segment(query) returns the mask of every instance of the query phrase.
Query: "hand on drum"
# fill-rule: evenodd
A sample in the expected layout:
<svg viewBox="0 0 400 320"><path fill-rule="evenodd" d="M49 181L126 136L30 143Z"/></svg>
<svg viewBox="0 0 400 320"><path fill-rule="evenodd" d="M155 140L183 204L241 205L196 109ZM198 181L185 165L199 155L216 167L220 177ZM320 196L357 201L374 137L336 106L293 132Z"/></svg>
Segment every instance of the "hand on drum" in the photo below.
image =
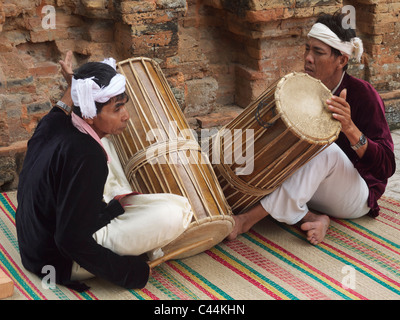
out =
<svg viewBox="0 0 400 320"><path fill-rule="evenodd" d="M339 97L335 96L327 100L328 105L328 109L333 113L333 117L341 123L342 127L342 132L347 136L353 129L354 131L355 126L351 118L351 110L350 106L346 100L347 92L346 88L341 92Z"/></svg>

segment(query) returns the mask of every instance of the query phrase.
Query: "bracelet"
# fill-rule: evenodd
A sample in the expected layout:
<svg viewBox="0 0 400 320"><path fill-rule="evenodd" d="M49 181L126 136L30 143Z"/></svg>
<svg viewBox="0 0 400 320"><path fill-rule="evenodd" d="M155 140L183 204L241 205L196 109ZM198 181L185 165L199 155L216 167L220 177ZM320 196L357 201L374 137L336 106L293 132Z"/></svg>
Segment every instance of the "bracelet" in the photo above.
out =
<svg viewBox="0 0 400 320"><path fill-rule="evenodd" d="M72 108L63 102L62 101L58 101L56 104L56 106L60 107L63 110L69 115L71 113L72 109Z"/></svg>

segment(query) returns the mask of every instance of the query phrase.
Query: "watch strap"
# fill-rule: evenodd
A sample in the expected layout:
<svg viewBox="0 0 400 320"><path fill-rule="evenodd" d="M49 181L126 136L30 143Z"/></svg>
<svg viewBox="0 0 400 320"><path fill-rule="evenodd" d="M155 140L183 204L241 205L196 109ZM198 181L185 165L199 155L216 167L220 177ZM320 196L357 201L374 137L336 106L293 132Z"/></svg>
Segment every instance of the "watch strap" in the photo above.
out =
<svg viewBox="0 0 400 320"><path fill-rule="evenodd" d="M361 134L360 138L357 144L351 146L352 149L356 151L357 150L362 147L362 146L366 144L367 141L365 135L363 134Z"/></svg>
<svg viewBox="0 0 400 320"><path fill-rule="evenodd" d="M58 101L56 104L56 106L62 109L67 115L71 114L72 110L72 108L63 102L62 101Z"/></svg>

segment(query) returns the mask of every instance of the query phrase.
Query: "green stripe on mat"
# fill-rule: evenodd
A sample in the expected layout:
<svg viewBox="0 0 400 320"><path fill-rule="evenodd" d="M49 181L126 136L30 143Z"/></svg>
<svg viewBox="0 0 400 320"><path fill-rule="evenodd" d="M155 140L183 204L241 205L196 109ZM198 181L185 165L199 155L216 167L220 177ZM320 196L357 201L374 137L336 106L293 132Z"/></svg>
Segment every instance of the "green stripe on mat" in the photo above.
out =
<svg viewBox="0 0 400 320"><path fill-rule="evenodd" d="M9 202L6 197L5 197L3 193L0 193L0 202L3 204L7 211L11 214L14 219L15 219L15 211L9 203Z"/></svg>
<svg viewBox="0 0 400 320"><path fill-rule="evenodd" d="M242 234L245 238L260 247L266 251L292 267L298 270L307 275L307 276L321 284L328 289L345 299L350 300L351 300L351 298L341 292L337 290L326 282L317 277L297 264L294 263L281 255L277 252L272 250L261 243L249 235L247 234Z"/></svg>
<svg viewBox="0 0 400 320"><path fill-rule="evenodd" d="M384 242L388 243L393 246L399 249L400 249L400 245L383 237L380 235L370 230L359 224L355 223L355 222L350 220L346 220L347 223L353 225L358 228L362 230L366 233L371 235L383 241Z"/></svg>
<svg viewBox="0 0 400 320"><path fill-rule="evenodd" d="M321 245L318 245L314 247L346 265L349 265L353 267L358 271L379 284L393 292L399 295L400 295L400 290L397 289L387 284L370 273L369 273L361 268L356 264L352 262L348 259L343 258L336 254L328 250L321 247ZM276 222L280 227L295 236L302 240L307 241L304 236L295 231L290 227Z"/></svg>
<svg viewBox="0 0 400 320"><path fill-rule="evenodd" d="M375 252L381 256L385 259L399 266L400 266L400 260L389 256L385 254L381 251L354 237L348 234L343 231L338 229L331 225L330 228L333 231L343 236L352 241L365 250L362 250L351 245L336 237L329 235L326 236L329 240L357 254L366 258L376 264L387 270L393 274L398 277L400 276L400 271L394 268L384 261L380 260L378 257L374 257L369 254L368 251Z"/></svg>
<svg viewBox="0 0 400 320"><path fill-rule="evenodd" d="M324 242L317 246L309 246L313 253L324 257L324 263L341 266L345 264L354 268L369 287L360 286L361 292L344 289L340 281L331 276L320 260L312 262L306 259L295 244L287 244L287 236L293 240L292 235L306 242L305 235L299 228L282 224L271 219L279 228L274 229L279 238L273 241L268 239L268 231L258 233L253 230L241 236L240 247L222 243L191 260L177 260L169 261L155 269L147 287L141 290L128 290L132 295L127 298L141 300L154 299L188 299L192 300L208 298L233 300L233 296L243 289L250 290L257 288L253 293L261 299L269 298L278 299L298 299L297 295L303 294L302 287L293 286L294 281L299 281L333 299L366 299L377 296L378 291L388 297L400 296L400 244L396 236L400 234L399 214L392 210L374 224L363 224L365 220L356 221L348 220L333 221ZM94 280L89 292L79 293L57 285L55 289L42 289L40 279L25 270L20 263L18 244L15 228L15 214L14 197L0 192L0 234L2 238L0 245L0 267L13 279L18 298L29 299L75 299L92 300L104 297L105 287ZM217 272L226 272L227 276L231 275L239 281L233 286L222 279L213 277L214 267ZM291 274L290 280L280 277L278 271L282 269ZM383 226L390 221L396 224L391 224L390 232ZM277 269L271 270L271 260ZM213 269L206 269L210 262ZM257 263L261 257L263 265ZM253 250L249 254L247 248ZM246 252L238 251L237 247Z"/></svg>
<svg viewBox="0 0 400 320"><path fill-rule="evenodd" d="M298 300L298 298L282 287L276 283L260 273L256 270L237 258L232 255L222 248L222 247L218 245L214 247L214 248L240 265L273 287L279 291L290 299L294 300Z"/></svg>
<svg viewBox="0 0 400 320"><path fill-rule="evenodd" d="M38 300L42 300L42 297L37 294L27 282L23 279L21 277L15 268L11 265L9 261L2 251L2 247L0 245L0 260L2 268L3 268L9 272L9 273L15 282L16 281L20 287L22 287L26 294L23 294L29 299Z"/></svg>
<svg viewBox="0 0 400 320"><path fill-rule="evenodd" d="M194 300L198 300L200 298L186 287L183 283L173 276L168 272L162 268L158 268L153 271L153 277L149 278L149 282L159 290L165 294L170 298L174 300L182 299L169 288L172 287L178 290L184 295ZM162 281L158 280L161 276ZM165 282L168 282L166 286Z"/></svg>
<svg viewBox="0 0 400 320"><path fill-rule="evenodd" d="M191 268L186 264L180 260L176 260L175 262L188 271L204 283L226 299L229 300L233 300L233 298L227 293L222 290L218 287L216 286L200 274Z"/></svg>

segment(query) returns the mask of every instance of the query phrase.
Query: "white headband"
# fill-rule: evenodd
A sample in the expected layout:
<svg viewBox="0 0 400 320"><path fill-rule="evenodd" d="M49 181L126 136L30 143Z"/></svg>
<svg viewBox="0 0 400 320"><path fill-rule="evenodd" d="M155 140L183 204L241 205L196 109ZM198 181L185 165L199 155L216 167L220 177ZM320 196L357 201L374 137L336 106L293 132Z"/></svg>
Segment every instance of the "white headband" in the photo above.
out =
<svg viewBox="0 0 400 320"><path fill-rule="evenodd" d="M109 85L101 88L93 81L94 77L83 79L78 79L72 78L71 91L71 95L74 105L80 107L83 118L91 119L95 117L97 113L96 110L95 102L105 103L111 98L125 92L125 84L126 80L124 76L118 73L110 81ZM116 69L116 64L114 58L109 58L102 61Z"/></svg>
<svg viewBox="0 0 400 320"><path fill-rule="evenodd" d="M321 23L315 23L312 28L308 34L308 37L313 37L338 50L343 54L351 58L353 55L359 63L363 52L363 44L361 39L357 37L352 38L351 41L344 41L340 40L338 36L325 25Z"/></svg>

